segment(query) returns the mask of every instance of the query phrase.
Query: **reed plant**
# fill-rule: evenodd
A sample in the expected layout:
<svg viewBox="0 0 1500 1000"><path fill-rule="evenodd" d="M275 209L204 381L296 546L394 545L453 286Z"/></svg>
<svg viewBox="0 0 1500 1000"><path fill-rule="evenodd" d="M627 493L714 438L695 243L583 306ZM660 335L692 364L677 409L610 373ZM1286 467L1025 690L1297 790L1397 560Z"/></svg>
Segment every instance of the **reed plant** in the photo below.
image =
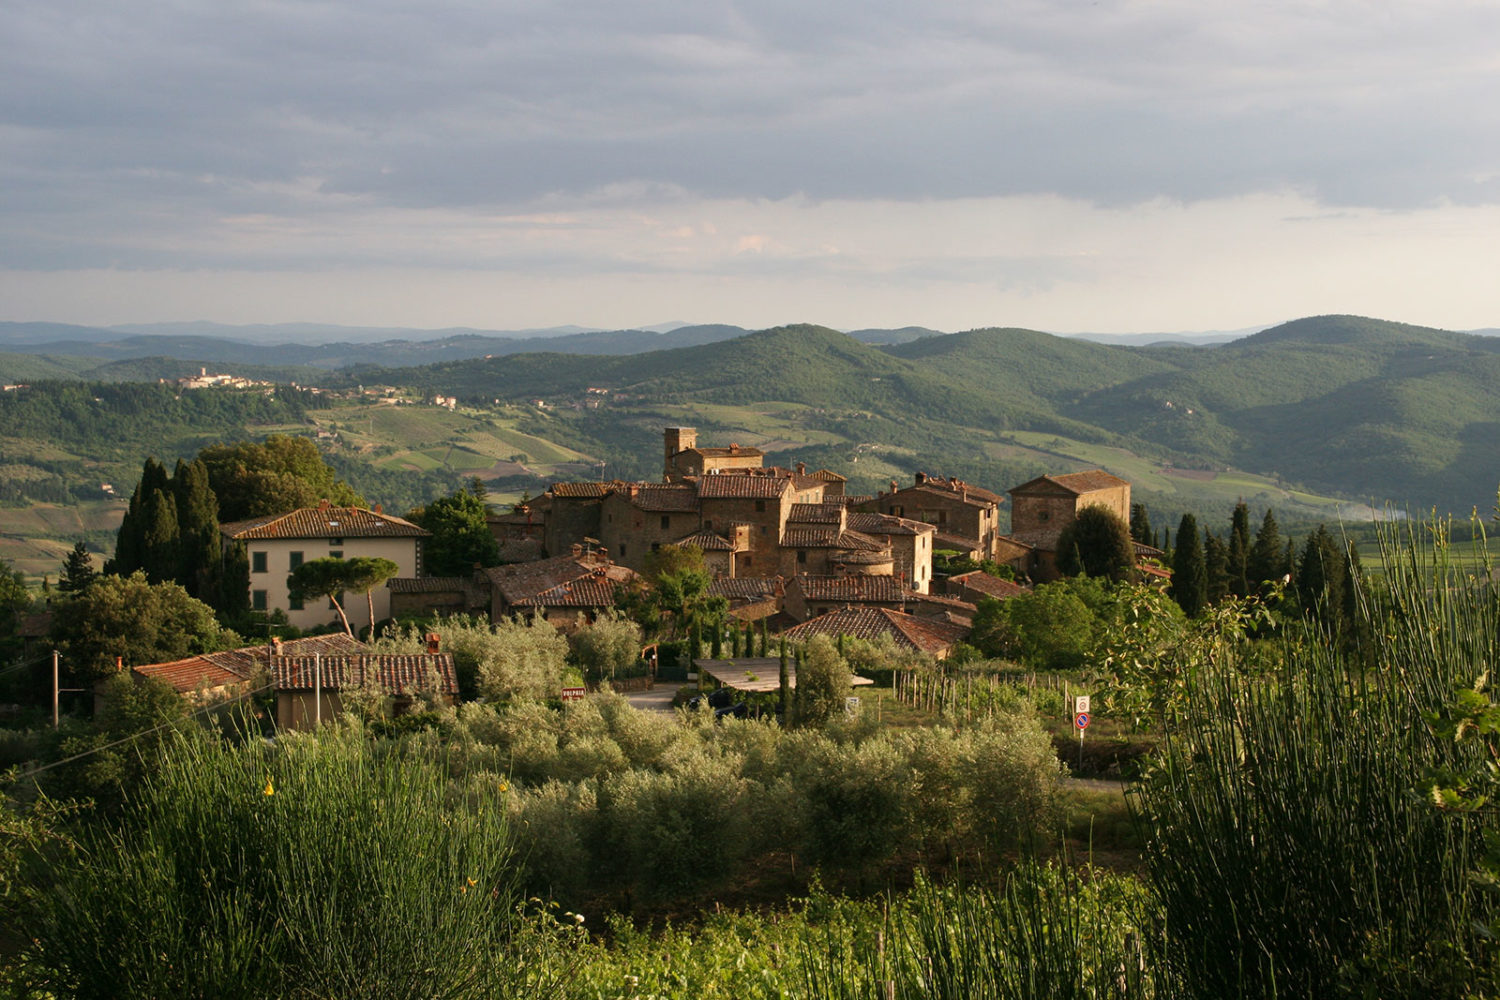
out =
<svg viewBox="0 0 1500 1000"><path fill-rule="evenodd" d="M79 997L411 998L545 995L553 985L561 949L538 945L537 924L517 919L509 837L500 792L489 784L455 785L431 758L389 747L382 752L359 730L326 729L317 736L232 747L210 741L181 741L165 754L161 769L128 807L120 827L89 832L71 856L53 862L33 896L25 971L35 991Z"/></svg>
<svg viewBox="0 0 1500 1000"><path fill-rule="evenodd" d="M1482 849L1483 819L1453 820L1419 795L1425 773L1482 767L1478 748L1441 738L1426 721L1496 661L1496 606L1488 580L1459 573L1444 561L1442 544L1427 544L1412 526L1401 536L1388 532L1385 585L1366 589L1358 611L1373 640L1354 650L1321 628L1316 619L1284 630L1279 668L1257 673L1237 654L1209 663L1193 677L1158 760L1131 798L1148 836L1147 876L1160 907L1163 932L1157 962L1176 993L1192 997L1444 996L1494 989L1494 952L1475 925L1491 907L1471 877Z"/></svg>

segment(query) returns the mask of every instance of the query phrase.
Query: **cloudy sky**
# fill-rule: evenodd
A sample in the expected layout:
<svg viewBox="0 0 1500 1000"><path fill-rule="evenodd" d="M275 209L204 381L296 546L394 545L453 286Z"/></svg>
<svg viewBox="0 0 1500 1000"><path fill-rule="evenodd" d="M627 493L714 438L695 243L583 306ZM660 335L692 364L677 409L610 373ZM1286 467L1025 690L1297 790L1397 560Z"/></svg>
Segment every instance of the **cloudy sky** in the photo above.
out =
<svg viewBox="0 0 1500 1000"><path fill-rule="evenodd" d="M100 323L190 320L518 328L570 323L614 328L676 320L761 327L802 320L846 328L918 324L948 330L1008 324L1062 332L1234 329L1318 313L1351 312L1452 329L1500 325L1500 8L1493 0L1237 0L663 0L0 0L0 319Z"/></svg>

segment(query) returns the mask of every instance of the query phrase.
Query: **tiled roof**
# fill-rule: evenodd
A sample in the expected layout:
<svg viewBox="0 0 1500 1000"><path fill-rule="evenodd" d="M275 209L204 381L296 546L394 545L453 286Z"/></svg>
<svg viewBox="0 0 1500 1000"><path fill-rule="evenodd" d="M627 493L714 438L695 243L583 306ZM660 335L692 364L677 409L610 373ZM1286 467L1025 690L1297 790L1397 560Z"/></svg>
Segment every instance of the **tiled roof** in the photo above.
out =
<svg viewBox="0 0 1500 1000"><path fill-rule="evenodd" d="M893 564L893 555L890 549L884 548L877 551L859 551L841 550L831 558L836 564L846 566L876 566Z"/></svg>
<svg viewBox="0 0 1500 1000"><path fill-rule="evenodd" d="M806 524L842 524L844 520L844 506L840 503L826 502L824 503L796 503L791 506L788 521Z"/></svg>
<svg viewBox="0 0 1500 1000"><path fill-rule="evenodd" d="M712 551L734 551L735 547L731 541L718 534L708 530L701 530L686 536L674 543L679 546L694 546L705 552Z"/></svg>
<svg viewBox="0 0 1500 1000"><path fill-rule="evenodd" d="M707 457L762 457L764 453L758 448L735 445L723 447L696 447L684 449L684 452L695 453Z"/></svg>
<svg viewBox="0 0 1500 1000"><path fill-rule="evenodd" d="M616 495L627 499L630 504L642 510L657 512L671 512L694 513L698 511L697 492L692 486L683 484L631 483L623 486L615 491Z"/></svg>
<svg viewBox="0 0 1500 1000"><path fill-rule="evenodd" d="M850 511L848 518L848 525L851 529L873 535L908 535L913 536L928 533L936 533L936 527L928 523L891 515Z"/></svg>
<svg viewBox="0 0 1500 1000"><path fill-rule="evenodd" d="M576 557L569 555L533 562L487 568L485 572L506 605L520 605L533 603L537 598L566 584L601 573L610 580L621 582L636 579L637 574L625 567L612 564L595 562L594 557L586 555Z"/></svg>
<svg viewBox="0 0 1500 1000"><path fill-rule="evenodd" d="M847 506L850 507L858 506L872 502L878 498L874 495L862 494L847 494L837 498Z"/></svg>
<svg viewBox="0 0 1500 1000"><path fill-rule="evenodd" d="M258 645L210 653L169 662L132 667L134 673L166 681L181 693L190 693L201 686L212 688L239 682L247 679L274 655L275 646ZM345 655L366 651L364 645L343 632L283 641L279 647L283 654L306 655Z"/></svg>
<svg viewBox="0 0 1500 1000"><path fill-rule="evenodd" d="M846 482L848 478L825 468L821 468L808 475L810 478L826 482Z"/></svg>
<svg viewBox="0 0 1500 1000"><path fill-rule="evenodd" d="M1167 553L1160 549L1139 541L1133 541L1132 544L1135 556L1139 559L1145 558L1156 559L1163 559Z"/></svg>
<svg viewBox="0 0 1500 1000"><path fill-rule="evenodd" d="M286 514L267 516L221 525L221 532L228 537L239 540L350 537L428 537L430 533L409 521L363 508L331 506L299 509Z"/></svg>
<svg viewBox="0 0 1500 1000"><path fill-rule="evenodd" d="M698 496L703 499L778 499L791 487L790 480L778 476L717 474L703 476L697 480Z"/></svg>
<svg viewBox="0 0 1500 1000"><path fill-rule="evenodd" d="M977 539L939 530L936 534L934 540L934 549L940 549L966 551L978 550L982 548L981 542Z"/></svg>
<svg viewBox="0 0 1500 1000"><path fill-rule="evenodd" d="M956 624L926 620L886 608L860 607L836 610L812 619L785 632L789 640L804 641L818 635L836 636L841 635L872 640L888 633L894 638L898 646L934 655L942 653L967 636L969 629Z"/></svg>
<svg viewBox="0 0 1500 1000"><path fill-rule="evenodd" d="M425 689L432 676L437 681L437 693L456 696L458 689L452 654L434 654L364 654L322 657L320 665L313 656L286 655L273 657L270 666L275 688L279 691L313 690L315 686L333 690L362 686L372 680L389 694L404 695Z"/></svg>
<svg viewBox="0 0 1500 1000"><path fill-rule="evenodd" d="M908 487L895 494L904 497L916 493L924 493L975 507L986 508L1003 502L1003 498L993 492L980 488L966 485L961 488L950 486L947 480L929 480L925 483Z"/></svg>
<svg viewBox="0 0 1500 1000"><path fill-rule="evenodd" d="M756 600L781 593L784 589L784 582L781 577L755 577L723 578L711 581L707 593L714 597L722 597L732 600Z"/></svg>
<svg viewBox="0 0 1500 1000"><path fill-rule="evenodd" d="M590 608L607 607L614 605L617 590L622 582L600 575L583 577L515 601L514 605L520 607L586 607Z"/></svg>
<svg viewBox="0 0 1500 1000"><path fill-rule="evenodd" d="M888 548L886 544L868 535L854 531L840 531L836 528L824 527L788 527L783 531L782 548L828 548L855 551L884 551Z"/></svg>
<svg viewBox="0 0 1500 1000"><path fill-rule="evenodd" d="M1039 477L1014 488L1009 491L1013 496L1024 493L1055 493L1059 491L1075 495L1079 495L1100 490L1111 489L1130 485L1126 481L1101 470L1096 469L1081 472Z"/></svg>
<svg viewBox="0 0 1500 1000"><path fill-rule="evenodd" d="M821 576L799 575L790 583L800 591L805 599L811 601L825 601L899 603L913 595L894 576Z"/></svg>
<svg viewBox="0 0 1500 1000"><path fill-rule="evenodd" d="M949 585L955 585L999 599L1004 599L1026 593L1026 588L1014 582L1001 579L979 570L956 575L949 578Z"/></svg>
<svg viewBox="0 0 1500 1000"><path fill-rule="evenodd" d="M580 483L554 483L548 488L548 493L555 498L591 498L596 499L601 498L611 492L613 484L596 482L582 482Z"/></svg>
<svg viewBox="0 0 1500 1000"><path fill-rule="evenodd" d="M471 583L471 577L418 577L414 578L392 578L386 581L387 588L393 593L428 593L458 591L465 590Z"/></svg>

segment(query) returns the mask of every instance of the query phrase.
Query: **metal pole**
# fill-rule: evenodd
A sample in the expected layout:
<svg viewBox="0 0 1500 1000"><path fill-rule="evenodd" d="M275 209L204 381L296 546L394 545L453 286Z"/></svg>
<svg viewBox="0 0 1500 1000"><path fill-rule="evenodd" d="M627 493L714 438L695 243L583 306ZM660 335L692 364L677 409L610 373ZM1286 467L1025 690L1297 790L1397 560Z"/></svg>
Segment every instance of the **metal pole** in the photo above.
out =
<svg viewBox="0 0 1500 1000"><path fill-rule="evenodd" d="M315 728L320 728L321 722L321 653L315 653Z"/></svg>
<svg viewBox="0 0 1500 1000"><path fill-rule="evenodd" d="M54 649L52 653L52 676L53 682L52 713L54 730L59 728L59 686L60 682L59 669L59 652Z"/></svg>

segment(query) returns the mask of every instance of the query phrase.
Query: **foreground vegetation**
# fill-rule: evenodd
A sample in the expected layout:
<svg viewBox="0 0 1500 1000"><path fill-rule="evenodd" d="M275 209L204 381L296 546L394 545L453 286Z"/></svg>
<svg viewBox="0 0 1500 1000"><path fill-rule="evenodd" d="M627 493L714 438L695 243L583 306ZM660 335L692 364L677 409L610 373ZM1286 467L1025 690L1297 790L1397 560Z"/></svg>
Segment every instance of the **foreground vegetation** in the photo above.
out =
<svg viewBox="0 0 1500 1000"><path fill-rule="evenodd" d="M785 731L769 722L648 717L609 697L562 709L524 698L394 723L337 727L268 744L236 727L179 722L134 743L143 766L119 804L66 802L64 775L93 757L11 777L1 856L11 934L5 974L17 991L85 996L1026 997L1243 997L1486 996L1500 990L1496 945L1494 762L1500 715L1489 698L1487 671L1499 652L1496 597L1487 580L1443 563L1444 549L1386 537L1384 586L1358 588L1361 628L1335 643L1314 618L1257 636L1229 615L1196 620L1197 640L1131 678L1172 691L1154 699L1160 747L1129 787L1129 803L1145 849L1137 866L1095 869L1083 848L1059 853L1067 793L1036 717L1017 702L970 725L893 730L860 719ZM771 875L780 901L742 891ZM756 909L724 912L722 902L748 898Z"/></svg>

